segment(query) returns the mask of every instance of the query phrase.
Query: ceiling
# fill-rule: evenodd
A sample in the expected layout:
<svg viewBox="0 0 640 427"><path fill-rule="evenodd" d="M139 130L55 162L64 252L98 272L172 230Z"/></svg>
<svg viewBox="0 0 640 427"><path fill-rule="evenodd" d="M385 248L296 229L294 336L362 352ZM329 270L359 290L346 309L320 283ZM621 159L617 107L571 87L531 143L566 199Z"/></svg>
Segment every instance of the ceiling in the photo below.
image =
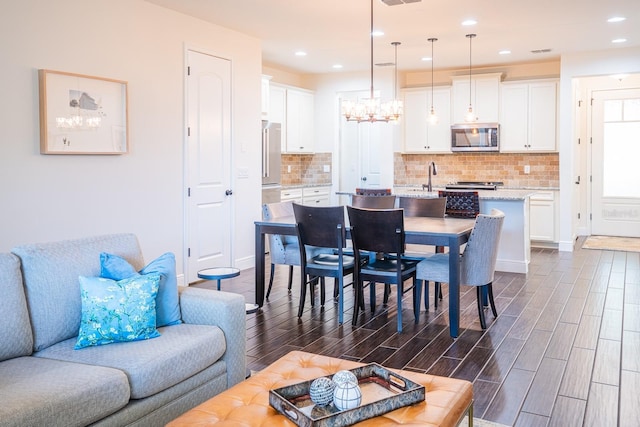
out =
<svg viewBox="0 0 640 427"><path fill-rule="evenodd" d="M473 66L487 66L557 59L564 54L640 46L640 1L633 0L426 0L390 6L379 0L373 0L374 30L383 30L384 36L374 37L374 63L394 63L394 49L390 42L401 41L397 54L399 70L431 69L431 62L421 59L431 57L431 45L426 39L434 37L439 39L434 44L434 69L468 68L470 59L469 32L478 35L472 40L471 59ZM146 0L152 3L261 39L264 64L301 73L330 73L368 70L370 65L370 0ZM621 15L627 20L609 24L606 19ZM471 26L460 25L465 19L475 19L478 24ZM616 38L627 38L625 43L611 43ZM301 50L307 52L306 56L296 56L295 52ZM511 50L509 55L499 55L500 50ZM535 53L531 51L547 49L551 52ZM333 64L342 64L342 69L334 69Z"/></svg>

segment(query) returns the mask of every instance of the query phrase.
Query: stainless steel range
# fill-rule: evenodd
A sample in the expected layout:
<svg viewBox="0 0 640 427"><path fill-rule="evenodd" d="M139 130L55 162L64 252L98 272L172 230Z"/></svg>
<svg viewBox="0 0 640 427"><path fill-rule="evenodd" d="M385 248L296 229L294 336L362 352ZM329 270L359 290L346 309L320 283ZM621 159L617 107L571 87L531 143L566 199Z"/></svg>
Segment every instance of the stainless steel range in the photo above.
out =
<svg viewBox="0 0 640 427"><path fill-rule="evenodd" d="M457 181L459 182L448 184L444 187L447 189L474 190L497 190L499 186L501 186L505 183L501 182L473 181Z"/></svg>

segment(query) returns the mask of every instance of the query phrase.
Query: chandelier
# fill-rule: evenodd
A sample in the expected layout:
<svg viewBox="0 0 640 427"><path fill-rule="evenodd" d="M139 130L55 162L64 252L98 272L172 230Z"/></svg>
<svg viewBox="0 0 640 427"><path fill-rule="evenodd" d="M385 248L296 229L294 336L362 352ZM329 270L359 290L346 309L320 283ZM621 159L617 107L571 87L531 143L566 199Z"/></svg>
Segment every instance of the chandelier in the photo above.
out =
<svg viewBox="0 0 640 427"><path fill-rule="evenodd" d="M394 100L380 104L379 99L375 98L373 79L373 39L374 35L373 30L373 0L371 0L370 5L370 91L369 98L358 102L347 100L342 101L342 113L347 121L366 122L376 122L380 121L384 122L395 121L399 120L403 112L403 102L396 98L397 78L397 47L401 42L393 42L392 44L395 48L395 59L394 63L395 67L394 76Z"/></svg>

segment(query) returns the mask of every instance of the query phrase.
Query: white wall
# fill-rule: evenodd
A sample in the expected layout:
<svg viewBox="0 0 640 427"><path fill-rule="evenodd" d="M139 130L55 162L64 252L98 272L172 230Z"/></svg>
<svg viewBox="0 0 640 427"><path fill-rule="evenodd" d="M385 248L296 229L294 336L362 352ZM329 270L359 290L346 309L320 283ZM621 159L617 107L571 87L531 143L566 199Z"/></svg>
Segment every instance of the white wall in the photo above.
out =
<svg viewBox="0 0 640 427"><path fill-rule="evenodd" d="M183 271L183 220L184 78L183 73L185 48L193 46L232 61L232 136L234 168L248 168L252 175L247 179L234 179L234 263L253 265L253 221L260 216L260 179L258 175L260 160L260 91L261 57L259 40L138 0L112 0L106 1L60 0L53 1L22 0L4 2L0 16L0 94L0 114L3 132L0 138L0 251L7 251L19 244L67 239L116 232L133 232L138 236L146 259L150 260L166 251L176 252L179 273ZM41 68L124 80L128 82L130 152L126 155L108 156L40 155L39 150L38 83L37 72Z"/></svg>
<svg viewBox="0 0 640 427"><path fill-rule="evenodd" d="M577 85L576 79L594 76L599 76L623 73L640 73L640 48L619 49L562 56L561 63L560 98L559 119L560 183L560 203L559 250L569 251L573 249L579 223L576 214L579 210L580 206L579 190L574 183L580 172L580 154L578 150L577 140L581 127L579 122L576 118L576 103L579 96L576 89Z"/></svg>

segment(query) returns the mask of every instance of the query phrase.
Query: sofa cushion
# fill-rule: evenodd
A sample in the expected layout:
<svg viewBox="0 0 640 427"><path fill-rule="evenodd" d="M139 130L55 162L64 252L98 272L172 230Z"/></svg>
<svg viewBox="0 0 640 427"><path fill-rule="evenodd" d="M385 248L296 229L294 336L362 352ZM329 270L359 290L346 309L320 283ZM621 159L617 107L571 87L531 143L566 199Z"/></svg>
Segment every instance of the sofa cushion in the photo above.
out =
<svg viewBox="0 0 640 427"><path fill-rule="evenodd" d="M74 348L80 349L85 347L155 338L159 336L156 326L156 309L155 302L160 280L160 273L152 273L145 275L137 275L127 279L117 281L100 277L89 277L79 276L82 304L82 316L78 339Z"/></svg>
<svg viewBox="0 0 640 427"><path fill-rule="evenodd" d="M123 257L137 269L144 267L144 262L136 236L132 234L115 234L80 239L38 244L32 244L16 247L11 251L21 259L25 290L33 330L34 350L37 351L59 342L77 336L81 317L81 306L79 276L100 276L100 253L106 251Z"/></svg>
<svg viewBox="0 0 640 427"><path fill-rule="evenodd" d="M175 257L173 253L168 252L162 255L148 264L138 273L130 263L125 259L119 256L107 253L101 253L100 257L101 269L101 276L115 280L120 280L128 278L138 274L148 274L156 271L162 275L159 290L156 299L156 324L158 327L182 323L179 303Z"/></svg>
<svg viewBox="0 0 640 427"><path fill-rule="evenodd" d="M33 339L25 295L24 291L19 259L11 254L1 253L0 258L0 295L2 295L2 315L0 323L0 361L21 356L27 356L31 354L33 345Z"/></svg>
<svg viewBox="0 0 640 427"><path fill-rule="evenodd" d="M158 328L161 336L150 340L111 344L106 346L88 347L80 351L74 350L75 339L66 340L34 354L34 356L110 367L122 370L128 376L131 392L131 398L136 399L145 398L168 388L199 372L218 361L226 351L225 337L221 329L216 326L183 324Z"/></svg>
<svg viewBox="0 0 640 427"><path fill-rule="evenodd" d="M69 426L85 426L113 413L125 406L130 398L128 382L125 374L117 369L73 363L34 357L20 357L0 363L0 423L3 427L42 426L48 425Z"/></svg>

